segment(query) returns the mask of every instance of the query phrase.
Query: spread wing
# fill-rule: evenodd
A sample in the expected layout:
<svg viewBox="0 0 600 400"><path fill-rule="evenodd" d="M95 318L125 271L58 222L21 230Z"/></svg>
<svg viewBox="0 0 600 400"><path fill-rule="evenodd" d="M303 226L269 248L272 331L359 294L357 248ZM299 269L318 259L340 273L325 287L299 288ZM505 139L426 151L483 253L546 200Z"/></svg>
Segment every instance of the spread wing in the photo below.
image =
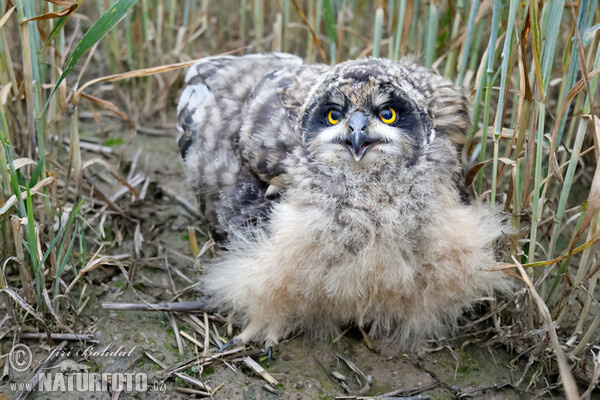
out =
<svg viewBox="0 0 600 400"><path fill-rule="evenodd" d="M273 176L280 174L277 164L285 155L285 150L297 143L291 123L284 118L288 106L294 109L300 100L295 98L292 81L282 87L283 91L272 85L270 78L301 67L302 62L299 58L282 54L270 54L239 57L224 56L202 59L189 70L186 76L186 86L181 96L178 106L179 129L181 133L179 140L179 149L184 160L187 176L197 195L201 214L217 235L222 236L230 231L231 227L253 223L267 216L271 200L266 199L265 194ZM268 156L274 148L279 150L275 157Z"/></svg>

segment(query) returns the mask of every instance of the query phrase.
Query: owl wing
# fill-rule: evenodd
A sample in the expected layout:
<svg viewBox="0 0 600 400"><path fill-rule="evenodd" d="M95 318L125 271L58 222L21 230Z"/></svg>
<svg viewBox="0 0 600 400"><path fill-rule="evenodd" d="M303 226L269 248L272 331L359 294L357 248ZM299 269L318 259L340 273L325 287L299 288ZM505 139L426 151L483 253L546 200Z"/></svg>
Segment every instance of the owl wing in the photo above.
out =
<svg viewBox="0 0 600 400"><path fill-rule="evenodd" d="M284 161L292 152L294 148L301 145L302 137L299 125L299 114L310 91L314 86L320 74L330 67L323 65L296 65L274 71L264 77L254 88L247 101L246 117L240 131L238 147L239 155L242 162L256 176L262 181L282 189L286 187L288 182Z"/></svg>
<svg viewBox="0 0 600 400"><path fill-rule="evenodd" d="M185 80L186 86L180 98L178 105L178 117L182 134L179 139L179 148L184 159L189 148L199 135L203 136L208 125L223 127L218 136L229 138L238 134L243 120L241 116L244 110L246 100L255 86L265 75L282 68L301 64L302 60L297 57L285 54L276 53L267 55L249 55L241 57L227 56L208 57L199 61L187 72Z"/></svg>
<svg viewBox="0 0 600 400"><path fill-rule="evenodd" d="M246 146L239 147L240 129L259 114L248 111L256 104L250 99L263 98L263 94L256 91L254 87L268 75L276 71L301 65L302 61L297 57L281 54L240 56L239 57L223 56L203 59L190 68L185 79L186 85L178 105L179 130L181 134L178 142L180 151L185 163L186 174L197 195L200 213L216 235L222 236L230 231L230 227L252 223L266 214L270 206L265 194L269 183L261 180L247 160L258 159L247 152L249 158L241 158L242 149ZM243 141L248 146L256 148L254 140ZM260 127L260 121L253 121L253 127ZM276 137L276 129L269 134Z"/></svg>

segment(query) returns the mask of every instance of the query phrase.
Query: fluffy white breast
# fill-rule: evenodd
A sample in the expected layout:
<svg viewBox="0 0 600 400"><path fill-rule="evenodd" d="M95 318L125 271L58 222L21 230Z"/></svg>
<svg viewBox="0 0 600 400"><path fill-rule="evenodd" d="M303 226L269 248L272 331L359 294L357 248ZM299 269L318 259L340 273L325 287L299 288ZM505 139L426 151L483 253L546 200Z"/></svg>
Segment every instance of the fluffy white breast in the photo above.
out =
<svg viewBox="0 0 600 400"><path fill-rule="evenodd" d="M499 219L482 207L460 205L455 189L443 186L429 193L405 193L394 200L381 195L376 187L371 191L353 191L351 196L329 196L318 190L313 192L306 188L290 189L283 201L273 208L269 232L248 233L232 240L233 247L209 269L203 280L205 291L222 307L236 312L247 320L247 326L240 336L240 340L264 340L272 344L296 329L303 329L318 336L335 333L343 324L370 326L372 335L394 336L401 345L414 349L426 337L440 334L457 319L463 309L472 305L480 297L490 295L496 289L505 290L508 286L503 274L486 272L493 264L492 244L502 232ZM413 189L399 185L393 190L400 191ZM336 198L349 202L345 205L335 202Z"/></svg>

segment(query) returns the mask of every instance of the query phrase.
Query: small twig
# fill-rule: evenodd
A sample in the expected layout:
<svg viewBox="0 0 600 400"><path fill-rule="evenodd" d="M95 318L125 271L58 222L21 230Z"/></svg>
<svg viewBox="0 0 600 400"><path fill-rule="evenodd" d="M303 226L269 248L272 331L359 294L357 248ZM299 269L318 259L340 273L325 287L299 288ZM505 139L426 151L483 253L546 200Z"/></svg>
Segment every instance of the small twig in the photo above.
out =
<svg viewBox="0 0 600 400"><path fill-rule="evenodd" d="M225 382L222 382L219 384L213 389L212 394L213 395L225 386Z"/></svg>
<svg viewBox="0 0 600 400"><path fill-rule="evenodd" d="M176 319L171 312L168 312L167 315L172 327L176 340L180 356L184 355L184 345L180 335L179 334L179 330Z"/></svg>
<svg viewBox="0 0 600 400"><path fill-rule="evenodd" d="M49 338L52 340L78 341L84 341L97 343L98 341L94 339L94 335L78 334L52 333L49 335L46 333L39 332L41 333L26 332L28 333L21 333L19 338L26 339L34 339L45 340Z"/></svg>
<svg viewBox="0 0 600 400"><path fill-rule="evenodd" d="M50 299L48 292L46 288L44 288L42 294L42 296L49 312L58 326L63 330L67 330L68 331L73 332L73 330L63 324L59 315L57 315L55 311L51 300Z"/></svg>
<svg viewBox="0 0 600 400"><path fill-rule="evenodd" d="M179 372L172 373L177 377L191 384L199 387L204 390L208 392L212 392L212 389L210 387L199 380L191 377L189 375ZM165 370L167 368L165 364L164 364L147 352L143 352L147 357L158 365Z"/></svg>
<svg viewBox="0 0 600 400"><path fill-rule="evenodd" d="M116 204L106 195L100 190L95 182L87 173L83 172L82 176L87 183L91 186L95 196L102 200L106 205L119 214L124 216L125 214L121 208Z"/></svg>
<svg viewBox="0 0 600 400"><path fill-rule="evenodd" d="M491 389L498 390L502 389L506 387L513 387L512 383L507 382L503 382L505 383L496 384L484 387L475 388L461 391L463 392L460 393L465 397L469 396L470 397L474 394L480 392L484 392Z"/></svg>
<svg viewBox="0 0 600 400"><path fill-rule="evenodd" d="M200 320L197 316L189 314L181 314L178 316L189 324L201 335L205 335L206 330L204 322ZM220 339L218 333L215 333L210 335L212 339L214 344L219 348L224 344ZM216 327L213 323L213 326L216 330Z"/></svg>
<svg viewBox="0 0 600 400"><path fill-rule="evenodd" d="M98 256L103 247L101 246L92 257L88 263L79 271L77 275L69 285L65 291L65 293L69 293L78 281L88 272L93 270L98 267L103 266L111 265L116 266L120 269L123 275L127 278L127 281L129 284L128 275L123 265L122 261L129 259L130 255Z"/></svg>
<svg viewBox="0 0 600 400"><path fill-rule="evenodd" d="M600 382L600 353L595 353L590 350L592 355L592 359L594 366L594 371L592 372L592 376L589 382L588 388L581 398L590 398L591 394L598 382Z"/></svg>
<svg viewBox="0 0 600 400"><path fill-rule="evenodd" d="M207 397L212 396L212 394L208 392L194 389L182 387L176 387L176 390L182 393L191 394L193 394Z"/></svg>
<svg viewBox="0 0 600 400"><path fill-rule="evenodd" d="M150 183L151 182L150 177L147 177L144 182L142 188L140 192L140 200L145 200L146 196Z"/></svg>
<svg viewBox="0 0 600 400"><path fill-rule="evenodd" d="M276 395L280 396L281 394L274 388L270 385L268 384L264 384L263 387L265 390L275 395Z"/></svg>
<svg viewBox="0 0 600 400"><path fill-rule="evenodd" d="M417 388L413 388L401 389L386 393L377 397L379 398L396 397L400 396L404 398L407 396L414 396L419 394L436 388L436 387L440 385L436 382Z"/></svg>
<svg viewBox="0 0 600 400"><path fill-rule="evenodd" d="M137 125L136 128L139 133L146 134L150 136L151 136L174 137L176 137L175 136L172 129L159 129L151 127L148 127Z"/></svg>
<svg viewBox="0 0 600 400"><path fill-rule="evenodd" d="M202 247L199 251L197 255L197 257L204 255L205 253L213 247L216 246L216 242L212 239L210 239L204 243Z"/></svg>
<svg viewBox="0 0 600 400"><path fill-rule="evenodd" d="M362 335L366 345L369 350L374 351L375 349L375 348L370 339L369 336L365 330L361 327L359 327L359 329Z"/></svg>
<svg viewBox="0 0 600 400"><path fill-rule="evenodd" d="M85 150L88 150L96 154L101 153L105 155L109 155L113 154L113 149L107 146L103 146L99 144L88 142L80 138L80 147ZM63 138L62 143L68 146L70 145L70 138ZM59 139L57 135L52 136L52 140L58 141Z"/></svg>
<svg viewBox="0 0 600 400"><path fill-rule="evenodd" d="M183 337L190 341L197 346L203 349L204 349L204 344L184 331L183 330L179 330L179 334Z"/></svg>
<svg viewBox="0 0 600 400"><path fill-rule="evenodd" d="M109 310L145 311L163 311L180 312L203 311L212 311L212 309L206 302L200 301L193 301L191 302L159 303L154 304L132 303L102 303L102 309Z"/></svg>
<svg viewBox="0 0 600 400"><path fill-rule="evenodd" d="M136 152L134 156L131 161L130 168L127 178L127 181L131 181L132 177L133 178L138 161L143 149L141 146Z"/></svg>
<svg viewBox="0 0 600 400"><path fill-rule="evenodd" d="M334 356L344 361L349 368L358 375L363 378L366 379L366 375L348 358L340 353L336 352L335 351Z"/></svg>
<svg viewBox="0 0 600 400"><path fill-rule="evenodd" d="M351 328L352 327L349 327L347 328L339 334L332 340L332 344L335 343L336 343L342 339L345 335Z"/></svg>
<svg viewBox="0 0 600 400"><path fill-rule="evenodd" d="M114 195L108 198L111 203L116 205L116 201L118 200L126 194L132 192L127 186L122 186ZM142 174L140 173L135 175L132 179L127 181L128 185L132 188L142 183L147 178ZM104 213L109 206L109 203L107 203L99 210L98 214ZM92 219L96 219L95 215ZM135 189L134 192L135 194Z"/></svg>
<svg viewBox="0 0 600 400"><path fill-rule="evenodd" d="M210 344L210 326L208 318L208 314L204 311L204 323L205 327L204 340L204 350L202 356L203 359L206 358Z"/></svg>
<svg viewBox="0 0 600 400"><path fill-rule="evenodd" d="M173 293L177 293L177 289L170 270L169 268L169 264L168 260L167 253L164 253L165 270L166 270L168 277L169 282Z"/></svg>
<svg viewBox="0 0 600 400"><path fill-rule="evenodd" d="M274 377L255 361L250 357L248 356L243 360L246 365L256 373L262 377L265 381L272 385L277 386L278 382Z"/></svg>
<svg viewBox="0 0 600 400"><path fill-rule="evenodd" d="M175 267L166 260L166 255L165 253L165 258L167 269L169 269L171 270L178 276L188 284L194 284L194 281L192 280Z"/></svg>
<svg viewBox="0 0 600 400"><path fill-rule="evenodd" d="M2 319L1 321L0 319L0 328L2 328L2 327L6 321L7 321L11 318L7 313Z"/></svg>
<svg viewBox="0 0 600 400"><path fill-rule="evenodd" d="M176 372L180 372L185 370L192 366L196 365L201 366L205 366L210 364L216 360L221 359L224 357L238 353L246 349L243 347L238 347L233 349L225 351L221 353L217 353L205 359L201 362L198 357L190 358L192 359L185 360L170 367L164 369L158 373L164 380Z"/></svg>
<svg viewBox="0 0 600 400"><path fill-rule="evenodd" d="M165 186L161 186L162 191L170 197L175 200L189 213L193 216L199 218L200 216L196 208L192 205L186 200L180 196L173 190Z"/></svg>
<svg viewBox="0 0 600 400"><path fill-rule="evenodd" d="M13 290L9 287L3 288L5 289L0 289L0 293L5 293L17 303L26 311L36 319L45 327L45 321L42 315L36 312L29 304L29 303L20 296Z"/></svg>
<svg viewBox="0 0 600 400"><path fill-rule="evenodd" d="M199 251L197 239L195 230L192 226L188 226L187 229L188 229L188 233L189 241L193 257L197 258Z"/></svg>
<svg viewBox="0 0 600 400"><path fill-rule="evenodd" d="M217 325L215 324L213 324L213 333L212 338L213 336L213 341L216 343L219 348L225 344L226 342L222 340L221 339L221 335L220 335L218 330L217 329ZM233 336L234 335L229 335L229 337ZM222 321L221 321L221 322L225 323Z"/></svg>
<svg viewBox="0 0 600 400"><path fill-rule="evenodd" d="M375 396L377 397L363 396L336 396L335 399L338 400L390 400L394 399L403 400L426 400L431 399L431 396L427 395L406 396L394 397L389 397L385 395Z"/></svg>

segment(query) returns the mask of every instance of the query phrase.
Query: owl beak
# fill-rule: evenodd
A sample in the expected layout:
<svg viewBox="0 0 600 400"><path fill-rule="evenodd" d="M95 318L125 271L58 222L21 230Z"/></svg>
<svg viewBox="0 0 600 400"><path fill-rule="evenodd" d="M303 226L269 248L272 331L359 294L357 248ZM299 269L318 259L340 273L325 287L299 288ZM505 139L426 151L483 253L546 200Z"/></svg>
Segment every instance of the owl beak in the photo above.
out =
<svg viewBox="0 0 600 400"><path fill-rule="evenodd" d="M355 111L351 116L348 121L351 131L345 141L345 144L353 157L358 163L367 151L375 142L367 133L366 130L368 124L368 120L365 114L360 111Z"/></svg>

